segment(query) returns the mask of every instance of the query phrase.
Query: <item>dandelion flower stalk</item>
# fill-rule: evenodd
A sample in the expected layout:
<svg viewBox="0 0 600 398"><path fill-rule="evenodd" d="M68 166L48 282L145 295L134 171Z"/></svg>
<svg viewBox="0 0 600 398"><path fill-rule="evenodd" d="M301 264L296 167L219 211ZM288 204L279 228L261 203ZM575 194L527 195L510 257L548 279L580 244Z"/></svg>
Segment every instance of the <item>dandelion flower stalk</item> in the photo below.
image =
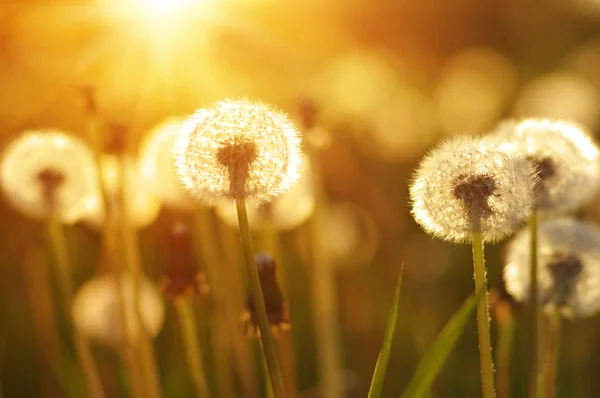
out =
<svg viewBox="0 0 600 398"><path fill-rule="evenodd" d="M275 398L282 398L286 396L282 374L279 365L275 341L267 313L265 302L258 272L255 261L254 252L252 245L252 240L247 216L246 205L243 198L238 198L236 201L242 243L245 261L247 268L250 290L257 315L258 323L260 330L263 349L274 395Z"/></svg>
<svg viewBox="0 0 600 398"><path fill-rule="evenodd" d="M557 368L560 345L562 318L559 311L555 309L549 315L549 331L545 369L544 381L545 395L544 393L545 398L556 398Z"/></svg>
<svg viewBox="0 0 600 398"><path fill-rule="evenodd" d="M57 268L58 282L65 304L65 308L69 309L73 296L73 286L71 278L71 270L66 239L62 225L54 210L54 206L56 197L57 190L63 182L63 176L54 170L47 169L40 172L39 179L49 210L49 217L47 221L47 235L49 244L53 253ZM69 313L68 317L73 327L73 337L75 348L77 358L85 379L90 396L94 398L104 398L105 396L97 366L94 360L90 344L75 326L72 322L72 318Z"/></svg>
<svg viewBox="0 0 600 398"><path fill-rule="evenodd" d="M530 235L530 240L529 244L530 252L530 274L529 276L531 281L529 295L530 299L528 340L529 339L528 361L529 367L529 398L537 398L538 374L539 376L538 365L538 344L539 317L538 294L538 282L537 278L538 270L538 211L534 209L529 221Z"/></svg>
<svg viewBox="0 0 600 398"><path fill-rule="evenodd" d="M196 390L199 397L209 397L210 395L206 382L205 374L200 353L200 349L197 338L197 328L191 304L184 296L177 296L174 300L177 313L181 326L182 337L186 348L186 354L191 376Z"/></svg>

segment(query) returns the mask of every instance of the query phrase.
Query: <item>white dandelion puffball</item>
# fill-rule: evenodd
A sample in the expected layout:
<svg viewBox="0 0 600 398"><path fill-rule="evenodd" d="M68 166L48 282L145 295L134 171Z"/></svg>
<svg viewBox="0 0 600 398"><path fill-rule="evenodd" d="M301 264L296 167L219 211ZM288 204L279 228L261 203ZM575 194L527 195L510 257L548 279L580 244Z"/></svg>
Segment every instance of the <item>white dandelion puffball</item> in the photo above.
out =
<svg viewBox="0 0 600 398"><path fill-rule="evenodd" d="M160 210L160 201L151 192L152 181L145 179L140 176L134 159L130 158L126 158L124 164L125 199L124 202L126 209L129 224L135 228L143 228L153 223L157 216ZM102 177L104 186L108 194L108 198L113 204L117 203L120 190L120 170L119 161L117 157L113 155L103 155L101 159ZM101 229L105 221L105 212L100 190L96 189L96 194L88 200L87 207L84 219L87 224L96 229Z"/></svg>
<svg viewBox="0 0 600 398"><path fill-rule="evenodd" d="M175 154L178 173L185 186L199 201L212 205L223 201L243 198L250 203L259 203L268 202L282 192L286 191L296 182L301 159L299 150L300 138L298 130L287 116L266 104L244 100L225 100L217 103L211 108L198 112L187 121L176 146Z"/></svg>
<svg viewBox="0 0 600 398"><path fill-rule="evenodd" d="M497 136L513 141L517 144L519 152L533 163L540 178L536 191L536 205L540 211L555 214L563 214L576 209L586 203L597 193L600 179L600 168L598 148L589 135L576 125L568 122L543 119L526 119L520 122L508 122L501 124L497 131Z"/></svg>
<svg viewBox="0 0 600 398"><path fill-rule="evenodd" d="M600 310L600 228L588 222L571 219L558 219L540 223L538 242L538 267L539 301L546 310L557 308L565 317L580 317L592 315ZM508 246L504 277L507 291L517 300L524 301L528 300L530 279L530 232L527 227L517 234Z"/></svg>
<svg viewBox="0 0 600 398"><path fill-rule="evenodd" d="M296 184L288 191L275 198L269 205L255 205L248 208L248 218L251 229L257 230L266 227L270 222L278 230L284 231L293 229L301 225L312 215L315 205L315 199L312 172L308 156L302 154L302 172ZM237 210L235 204L231 202L223 202L217 206L216 211L219 217L230 226L236 228L238 227L238 221Z"/></svg>
<svg viewBox="0 0 600 398"><path fill-rule="evenodd" d="M174 151L176 142L184 125L185 119L168 119L153 129L144 140L141 146L139 159L140 163L140 169L141 179L154 182L149 186L149 190L163 202L167 206L180 209L190 209L194 207L194 202L189 192L183 187L176 170L174 155Z"/></svg>
<svg viewBox="0 0 600 398"><path fill-rule="evenodd" d="M37 131L26 131L9 145L4 152L0 167L0 180L6 199L11 206L25 215L37 219L43 219L49 216L49 209L47 201L44 197L44 190L39 177L41 172L50 171L57 173L61 176L61 181L56 187L53 210L61 221L67 223L74 223L82 216L85 211L87 201L94 192L96 180L95 164L92 152L83 141L57 130L41 130Z"/></svg>
<svg viewBox="0 0 600 398"><path fill-rule="evenodd" d="M472 138L460 136L445 142L433 150L421 161L410 188L413 216L425 231L441 239L456 243L471 242L474 229L480 229L484 242L494 242L502 239L514 231L530 215L533 203L535 179L531 164L525 160L515 156L513 144L490 138Z"/></svg>
<svg viewBox="0 0 600 398"><path fill-rule="evenodd" d="M105 274L93 278L82 285L76 294L72 306L72 316L77 327L84 335L93 340L109 345L118 345L124 337L123 323L120 311L116 277L112 274ZM157 288L145 277L140 282L138 300L142 319L150 336L155 337L161 329L164 323L165 313L163 299ZM134 290L133 279L130 274L124 274L121 278L121 288L123 296L128 329L131 334L130 340L135 343L138 339L140 328L134 305Z"/></svg>

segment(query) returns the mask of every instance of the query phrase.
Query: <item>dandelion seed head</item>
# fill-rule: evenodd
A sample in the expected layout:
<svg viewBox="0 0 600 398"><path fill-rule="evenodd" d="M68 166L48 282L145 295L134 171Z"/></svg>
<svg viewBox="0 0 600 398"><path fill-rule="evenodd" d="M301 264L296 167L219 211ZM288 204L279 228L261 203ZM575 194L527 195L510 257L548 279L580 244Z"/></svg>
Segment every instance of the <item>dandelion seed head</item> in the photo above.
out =
<svg viewBox="0 0 600 398"><path fill-rule="evenodd" d="M87 199L93 194L96 178L95 166L93 155L85 143L58 130L40 130L38 131L26 131L9 145L4 152L0 166L0 182L7 201L14 209L31 218L40 219L48 218L51 210L64 223L73 223L80 219L85 212ZM47 206L50 199L53 206ZM50 193L53 198L47 198Z"/></svg>
<svg viewBox="0 0 600 398"><path fill-rule="evenodd" d="M124 337L123 321L120 310L117 280L113 274L105 274L93 278L82 285L76 294L71 307L73 319L80 331L90 339L112 346L117 346ZM149 334L154 337L158 334L164 323L165 313L163 300L158 290L150 280L143 278L140 284L138 299L141 317ZM122 274L120 284L125 306L125 313L131 341L136 343L140 325L135 310L133 277L129 274Z"/></svg>
<svg viewBox="0 0 600 398"><path fill-rule="evenodd" d="M179 176L184 185L198 200L210 205L225 201L243 197L250 203L268 202L282 192L286 191L296 182L301 159L299 151L300 138L297 129L286 115L265 104L246 100L227 100L219 102L211 108L199 111L187 121L178 138L175 150L176 165Z"/></svg>
<svg viewBox="0 0 600 398"><path fill-rule="evenodd" d="M179 209L188 209L193 208L194 202L190 194L183 186L178 176L175 164L174 151L176 142L180 135L181 130L186 128L184 127L185 119L168 119L150 131L142 143L140 151L139 164L141 178L153 182L149 187L151 193L158 197L166 206Z"/></svg>
<svg viewBox="0 0 600 398"><path fill-rule="evenodd" d="M496 135L515 142L519 150L535 167L539 177L539 182L536 188L536 207L542 212L556 214L563 214L574 210L589 201L597 192L600 179L600 168L598 148L589 135L576 125L569 122L544 119L527 119L520 122L513 121L505 123L498 128Z"/></svg>
<svg viewBox="0 0 600 398"><path fill-rule="evenodd" d="M556 307L565 317L581 317L593 315L600 310L600 228L590 223L569 218L540 222L538 240L538 267L539 301L547 311ZM524 229L515 236L508 246L504 274L506 289L518 301L528 301L530 280L529 275L530 229Z"/></svg>
<svg viewBox="0 0 600 398"><path fill-rule="evenodd" d="M491 138L479 138L457 137L442 144L429 153L422 161L416 172L410 191L412 203L412 213L416 221L429 233L444 240L456 243L470 242L474 228L480 228L485 242L491 242L501 240L516 229L530 214L533 201L533 190L536 179L531 165L526 161L515 156L515 146L510 143Z"/></svg>

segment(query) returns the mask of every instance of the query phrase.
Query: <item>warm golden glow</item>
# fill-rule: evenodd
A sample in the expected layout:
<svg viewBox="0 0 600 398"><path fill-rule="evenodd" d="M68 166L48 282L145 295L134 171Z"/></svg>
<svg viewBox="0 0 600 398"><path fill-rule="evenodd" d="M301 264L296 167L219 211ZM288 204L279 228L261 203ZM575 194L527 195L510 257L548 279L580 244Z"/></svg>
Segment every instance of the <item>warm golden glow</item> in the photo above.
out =
<svg viewBox="0 0 600 398"><path fill-rule="evenodd" d="M186 187L198 200L208 204L213 204L242 197L250 202L257 203L267 202L288 189L296 182L301 161L299 150L300 139L298 131L288 116L263 103L241 100L229 100L219 102L212 108L198 112L186 122L176 148L176 164L179 176Z"/></svg>
<svg viewBox="0 0 600 398"><path fill-rule="evenodd" d="M26 216L39 219L47 217L49 209L43 197L42 189L38 179L38 174L45 169L56 171L62 175L62 183L57 187L54 210L59 218L64 222L71 223L81 218L85 210L87 202L94 192L96 177L93 155L85 143L60 131L54 130L41 130L39 131L26 131L9 145L4 152L0 166L0 180L6 199L10 205Z"/></svg>
<svg viewBox="0 0 600 398"><path fill-rule="evenodd" d="M160 208L160 202L157 197L151 193L150 188L154 182L150 179L144 178L139 172L133 159L127 158L125 164L125 202L128 219L130 224L135 228L142 228L151 224L157 218ZM117 201L120 188L120 183L121 179L118 160L115 156L109 155L104 155L101 161L103 182L108 193L110 199L113 203ZM87 201L86 213L84 219L87 224L97 229L101 229L104 224L105 218L105 214L99 191Z"/></svg>
<svg viewBox="0 0 600 398"><path fill-rule="evenodd" d="M119 309L117 285L115 277L111 274L105 274L94 278L86 282L77 292L72 305L72 313L73 319L79 330L90 339L110 345L118 345L123 337L123 324ZM141 282L139 293L139 303L140 311L146 327L151 336L156 336L163 326L164 320L164 304L160 292L149 280L144 278ZM125 304L125 312L127 319L127 326L130 330L132 342L138 341L139 325L134 312L133 280L130 275L126 274L121 279L121 287Z"/></svg>

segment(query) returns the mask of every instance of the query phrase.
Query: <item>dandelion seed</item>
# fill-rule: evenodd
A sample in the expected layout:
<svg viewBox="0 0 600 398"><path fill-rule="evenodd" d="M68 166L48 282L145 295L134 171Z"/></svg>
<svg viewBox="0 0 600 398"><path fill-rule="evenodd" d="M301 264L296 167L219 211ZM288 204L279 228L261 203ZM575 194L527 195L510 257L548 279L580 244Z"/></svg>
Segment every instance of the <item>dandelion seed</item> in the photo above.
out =
<svg viewBox="0 0 600 398"><path fill-rule="evenodd" d="M294 184L298 177L297 173L300 162L299 145L300 141L297 129L287 116L262 103L239 100L220 101L212 108L199 111L186 122L175 149L176 165L179 176L186 187L198 200L211 205L227 200L233 200L242 198L251 203L267 202L282 192L286 191Z"/></svg>
<svg viewBox="0 0 600 398"><path fill-rule="evenodd" d="M527 119L520 122L515 121L504 123L497 129L496 136L516 142L517 150L533 164L539 176L539 181L536 187L536 198L535 205L541 212L563 214L576 209L586 203L597 193L600 179L599 149L587 133L573 123L543 119Z"/></svg>
<svg viewBox="0 0 600 398"><path fill-rule="evenodd" d="M580 317L592 315L600 310L600 228L587 222L570 219L560 219L539 223L538 290L538 301L547 311L558 309L564 317ZM529 296L529 239L530 230L524 229L515 236L508 246L504 275L507 291L519 301L526 301Z"/></svg>
<svg viewBox="0 0 600 398"><path fill-rule="evenodd" d="M79 330L89 338L108 345L118 345L124 337L124 327L119 305L116 278L111 274L105 274L94 278L86 282L77 292L72 305L72 311L73 319ZM164 305L160 293L150 281L144 278L140 283L138 300L142 319L150 336L156 336L163 326L164 320ZM122 274L121 279L121 287L125 305L125 313L131 341L137 341L140 327L135 311L133 278L128 274Z"/></svg>
<svg viewBox="0 0 600 398"><path fill-rule="evenodd" d="M527 161L514 157L514 147L508 143L489 138L474 138L458 137L442 144L423 159L416 173L414 181L410 188L410 194L413 205L412 213L416 221L429 233L444 240L459 243L471 242L473 231L481 229L484 241L491 242L500 240L514 231L530 214L534 196L533 191L535 180L532 168Z"/></svg>
<svg viewBox="0 0 600 398"><path fill-rule="evenodd" d="M96 177L93 155L85 143L58 130L41 130L39 131L26 131L6 148L0 166L0 181L7 201L13 208L27 216L37 219L46 219L53 211L60 221L67 223L74 223L82 217L86 209L86 204L90 196L94 193ZM49 200L47 188L52 185L52 207L47 206Z"/></svg>
<svg viewBox="0 0 600 398"><path fill-rule="evenodd" d="M174 152L177 139L181 136L180 132L184 127L185 119L169 119L152 130L142 144L140 151L140 168L141 178L153 182L149 188L153 194L159 198L164 204L170 207L181 209L193 209L194 203L191 196L183 186L179 178L175 164Z"/></svg>

